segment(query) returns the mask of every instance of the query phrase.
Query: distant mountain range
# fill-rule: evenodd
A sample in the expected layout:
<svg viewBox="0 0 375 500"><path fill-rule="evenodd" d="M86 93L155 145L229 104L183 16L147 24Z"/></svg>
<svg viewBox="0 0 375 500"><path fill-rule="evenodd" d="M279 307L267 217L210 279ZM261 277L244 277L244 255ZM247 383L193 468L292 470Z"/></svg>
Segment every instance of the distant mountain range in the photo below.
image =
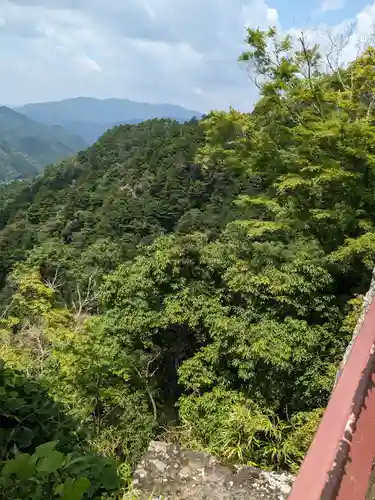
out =
<svg viewBox="0 0 375 500"><path fill-rule="evenodd" d="M202 117L199 112L186 109L180 106L168 104L157 104L139 103L124 99L106 99L102 100L88 97L80 97L54 102L35 103L13 108L5 107L0 107L0 182L6 182L18 178L30 177L36 174L45 166L70 156L92 144L108 129L121 124L135 124L152 118L170 118L182 122L187 121L194 117Z"/></svg>
<svg viewBox="0 0 375 500"><path fill-rule="evenodd" d="M194 117L202 117L198 111L189 110L177 105L141 103L125 99L112 98L103 100L89 97L79 97L55 102L35 103L16 108L15 110L33 120L48 126L54 126L59 125L74 134L78 135L89 144L93 143L108 129L121 124L137 123L154 118L170 118L182 122L187 121Z"/></svg>
<svg viewBox="0 0 375 500"><path fill-rule="evenodd" d="M70 156L94 143L108 129L121 124L135 124L152 118L170 118L182 122L187 121L194 117L202 117L199 112L186 109L180 106L168 104L157 104L139 103L124 99L106 99L102 100L88 97L80 97L54 102L35 103L13 108L0 106L0 182L8 182L14 179L34 176L45 166Z"/></svg>

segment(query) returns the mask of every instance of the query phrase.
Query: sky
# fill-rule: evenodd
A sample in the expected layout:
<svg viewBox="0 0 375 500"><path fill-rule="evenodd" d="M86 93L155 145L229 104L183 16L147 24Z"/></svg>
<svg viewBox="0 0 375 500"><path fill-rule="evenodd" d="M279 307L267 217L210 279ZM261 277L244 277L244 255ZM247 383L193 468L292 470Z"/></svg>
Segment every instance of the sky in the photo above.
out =
<svg viewBox="0 0 375 500"><path fill-rule="evenodd" d="M9 105L19 105L29 102L51 101L80 96L91 96L101 98L116 97L145 102L169 102L203 112L213 109L226 109L231 106L244 111L250 110L257 97L257 91L248 78L244 69L236 60L244 48L245 26L265 28L275 24L281 32L299 33L303 29L315 40L325 44L327 29L339 33L351 22L354 30L345 57L355 56L355 44L369 33L375 20L375 3L364 0L0 0L0 102Z"/></svg>

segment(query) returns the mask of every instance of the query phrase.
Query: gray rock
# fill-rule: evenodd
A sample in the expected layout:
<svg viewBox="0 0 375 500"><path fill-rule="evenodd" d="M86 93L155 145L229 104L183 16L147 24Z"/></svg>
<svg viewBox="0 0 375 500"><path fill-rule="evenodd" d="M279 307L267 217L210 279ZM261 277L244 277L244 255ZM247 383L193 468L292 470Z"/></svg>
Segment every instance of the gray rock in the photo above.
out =
<svg viewBox="0 0 375 500"><path fill-rule="evenodd" d="M234 467L220 464L216 458L210 455L181 448L177 445L152 441L149 448L134 474L133 488L139 493L139 499L188 500L188 499L201 500L286 500L292 486L294 477L286 473L281 474L270 472L266 472L256 468L247 466Z"/></svg>

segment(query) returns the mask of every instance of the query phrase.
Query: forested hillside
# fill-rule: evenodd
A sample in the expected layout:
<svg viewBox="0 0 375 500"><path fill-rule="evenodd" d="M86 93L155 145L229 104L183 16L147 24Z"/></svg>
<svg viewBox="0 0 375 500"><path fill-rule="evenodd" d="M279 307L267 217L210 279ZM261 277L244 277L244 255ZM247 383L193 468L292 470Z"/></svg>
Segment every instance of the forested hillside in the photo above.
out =
<svg viewBox="0 0 375 500"><path fill-rule="evenodd" d="M0 106L0 182L8 182L15 179L32 177L47 165L73 155L78 151L87 147L87 143L80 137L58 126L47 126L36 122L19 113L5 106Z"/></svg>
<svg viewBox="0 0 375 500"><path fill-rule="evenodd" d="M344 69L327 65L317 46L309 47L305 39L280 38L274 31L247 30L248 51L240 57L260 87L260 97L252 114L213 111L202 121L193 120L183 125L171 120L154 120L114 128L86 151L47 170L38 178L1 187L0 195L1 335L0 356L7 363L1 372L0 413L6 424L0 439L0 454L5 463L0 485L10 498L55 498L52 492L65 498L123 498L133 468L152 437L175 440L195 449L210 451L226 462L254 464L263 468L297 471L310 443L332 389L336 371L353 330L375 261L375 143L374 114L375 49L370 47ZM49 416L44 426L38 411Z"/></svg>
<svg viewBox="0 0 375 500"><path fill-rule="evenodd" d="M19 178L26 178L34 176L38 173L38 166L30 159L25 155L18 151L13 150L7 141L2 140L0 143L0 182L9 182Z"/></svg>

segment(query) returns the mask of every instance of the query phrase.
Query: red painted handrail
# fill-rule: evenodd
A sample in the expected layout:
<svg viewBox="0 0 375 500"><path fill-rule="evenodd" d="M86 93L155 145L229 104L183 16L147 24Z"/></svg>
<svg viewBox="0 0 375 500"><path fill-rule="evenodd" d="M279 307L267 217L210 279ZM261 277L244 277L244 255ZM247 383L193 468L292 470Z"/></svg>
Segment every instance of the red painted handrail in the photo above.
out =
<svg viewBox="0 0 375 500"><path fill-rule="evenodd" d="M329 401L320 425L295 481L289 500L365 500L367 492L375 454L375 378L374 373L375 363L375 299L367 311L362 326Z"/></svg>

